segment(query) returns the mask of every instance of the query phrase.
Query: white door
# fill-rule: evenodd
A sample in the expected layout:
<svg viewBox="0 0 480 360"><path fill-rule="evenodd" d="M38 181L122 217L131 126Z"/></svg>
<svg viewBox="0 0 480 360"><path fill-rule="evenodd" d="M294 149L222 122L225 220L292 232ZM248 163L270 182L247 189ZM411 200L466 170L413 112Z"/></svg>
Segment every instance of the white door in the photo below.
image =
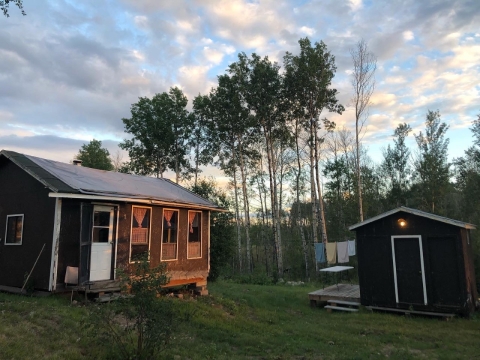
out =
<svg viewBox="0 0 480 360"><path fill-rule="evenodd" d="M107 280L111 279L112 259L113 237L113 228L114 208L112 207L100 206L94 206L92 236L91 255L90 266L90 281Z"/></svg>

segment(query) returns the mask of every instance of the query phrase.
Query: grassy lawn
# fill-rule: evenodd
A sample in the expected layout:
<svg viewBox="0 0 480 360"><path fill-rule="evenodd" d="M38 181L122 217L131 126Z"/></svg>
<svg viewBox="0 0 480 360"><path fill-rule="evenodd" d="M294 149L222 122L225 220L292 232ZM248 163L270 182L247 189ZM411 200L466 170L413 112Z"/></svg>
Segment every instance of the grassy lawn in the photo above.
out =
<svg viewBox="0 0 480 360"><path fill-rule="evenodd" d="M448 321L374 313L364 310L354 314L328 313L322 308L310 308L307 293L318 288L311 285L294 287L285 285L267 286L238 284L226 282L209 283L210 296L198 298L172 299L179 311L188 321L181 324L168 350L162 354L168 359L244 358L253 359L374 359L379 358L406 359L422 358L429 359L475 358L480 356L480 318L477 314L471 319L458 318ZM42 299L0 294L0 359L80 359L105 357L106 353L82 333L81 321L87 317L88 306L71 306L68 298L52 297Z"/></svg>

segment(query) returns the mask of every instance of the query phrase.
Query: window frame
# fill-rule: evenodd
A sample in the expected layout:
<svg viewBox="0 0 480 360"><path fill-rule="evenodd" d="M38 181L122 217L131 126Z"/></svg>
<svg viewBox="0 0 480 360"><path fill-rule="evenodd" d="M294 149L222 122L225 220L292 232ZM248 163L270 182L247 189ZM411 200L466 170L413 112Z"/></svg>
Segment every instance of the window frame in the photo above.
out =
<svg viewBox="0 0 480 360"><path fill-rule="evenodd" d="M7 215L6 220L5 237L4 241L4 245L8 245L9 246L13 245L14 246L18 246L23 244L23 239L24 219L24 214L9 214L11 215ZM22 224L20 238L20 242L18 243L9 243L7 242L8 228L8 219L11 217L21 217L22 219Z"/></svg>
<svg viewBox="0 0 480 360"><path fill-rule="evenodd" d="M202 225L203 212L200 210L188 210L187 223L187 234L186 238L187 250L187 259L199 259L203 258L203 251L202 246L203 242L202 231L203 226ZM189 253L189 245L190 241L189 240L190 233L189 229L190 225L189 223L190 213L193 213L192 212L200 214L199 225L199 231L198 236L199 234L200 251L200 256L198 257L191 257Z"/></svg>
<svg viewBox="0 0 480 360"><path fill-rule="evenodd" d="M162 210L162 227L161 242L160 257L160 261L178 261L179 243L180 212L180 210L178 209L164 208ZM165 220L164 215L164 211L166 210L173 211L177 213L177 219L176 240L176 251L175 258L173 259L163 259L163 254L164 236L163 238L164 230L164 222Z"/></svg>
<svg viewBox="0 0 480 360"><path fill-rule="evenodd" d="M133 205L131 207L131 221L130 228L129 249L129 264L132 264L138 262L136 261L132 261L131 254L132 256L132 245L138 245L141 246L141 245L145 246L147 244L143 243L134 243L132 244L133 224L134 218L134 208L142 208L149 209L150 211L149 221L148 242L148 251L147 249L148 254L147 261L150 261L150 252L151 242L152 220L152 215L153 211L152 207Z"/></svg>

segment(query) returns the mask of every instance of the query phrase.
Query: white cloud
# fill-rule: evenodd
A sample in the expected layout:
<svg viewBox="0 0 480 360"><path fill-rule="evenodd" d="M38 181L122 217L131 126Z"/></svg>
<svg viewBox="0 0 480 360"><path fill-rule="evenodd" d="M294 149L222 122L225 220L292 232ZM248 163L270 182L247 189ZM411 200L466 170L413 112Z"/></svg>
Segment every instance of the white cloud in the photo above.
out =
<svg viewBox="0 0 480 360"><path fill-rule="evenodd" d="M299 30L300 32L309 36L313 36L315 33L316 32L315 29L314 29L306 26L302 26Z"/></svg>
<svg viewBox="0 0 480 360"><path fill-rule="evenodd" d="M409 30L410 31L404 31L403 33L403 37L405 41L409 41L414 39L415 37L414 38L414 34L413 32Z"/></svg>

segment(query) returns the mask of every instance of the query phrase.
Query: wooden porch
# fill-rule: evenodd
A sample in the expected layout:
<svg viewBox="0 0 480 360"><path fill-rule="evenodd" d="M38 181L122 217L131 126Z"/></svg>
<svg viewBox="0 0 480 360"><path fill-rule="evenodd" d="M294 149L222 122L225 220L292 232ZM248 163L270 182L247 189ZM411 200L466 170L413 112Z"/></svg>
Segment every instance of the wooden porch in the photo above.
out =
<svg viewBox="0 0 480 360"><path fill-rule="evenodd" d="M311 306L324 305L330 300L346 301L351 302L360 302L360 290L359 285L349 284L340 284L336 285L333 285L323 289L317 290L308 294Z"/></svg>

